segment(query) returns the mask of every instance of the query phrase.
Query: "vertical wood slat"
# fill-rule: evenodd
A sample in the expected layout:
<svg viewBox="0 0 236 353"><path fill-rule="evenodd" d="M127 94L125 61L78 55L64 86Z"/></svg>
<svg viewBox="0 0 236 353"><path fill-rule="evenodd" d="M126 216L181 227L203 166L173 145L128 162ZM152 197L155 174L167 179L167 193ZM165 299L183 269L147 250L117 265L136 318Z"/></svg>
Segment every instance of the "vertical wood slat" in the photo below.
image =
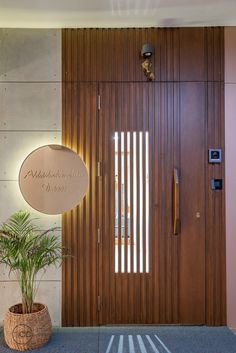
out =
<svg viewBox="0 0 236 353"><path fill-rule="evenodd" d="M67 323L66 316L66 310L65 305L63 305L64 302L66 297L66 291L65 286L67 269L66 271L66 264L65 262L63 268L62 266L62 306L61 311L62 321L62 325ZM62 42L64 46L63 50L62 51L62 71L63 79L65 82L66 76L65 78L66 68L66 51L65 44L66 32L62 30ZM62 85L62 116L64 117L66 113L66 85ZM65 217L62 217L62 243L65 245L67 232L66 231L66 222ZM66 131L66 120L62 118L62 140L65 141Z"/></svg>
<svg viewBox="0 0 236 353"><path fill-rule="evenodd" d="M100 197L102 197L102 203L101 207L105 210L102 213L102 235L103 233L102 249L105 256L110 257L106 255L110 253L110 243L112 238L111 234L111 230L110 223L113 224L111 215L112 215L111 211L114 212L114 211L113 205L111 205L111 187L110 183L109 176L111 169L112 162L110 158L111 150L112 148L109 143L108 134L113 131L110 131L110 127L111 119L100 119L100 124L101 122L103 132L102 145L105 148L102 148L102 159L101 159L103 167L102 183L102 187ZM112 265L109 261L105 263L103 255L102 262L103 262L102 269L105 277L109 277L111 270L111 265ZM109 321L108 320L109 314L109 304L107 300L102 300L104 301L102 311L105 322ZM110 292L110 281L106 281L102 285L101 298L104 298L104 293ZM110 235L108 239L107 237L108 233ZM113 175L112 171L110 175ZM108 217L111 219L108 221ZM114 219L114 213L113 214Z"/></svg>
<svg viewBox="0 0 236 353"><path fill-rule="evenodd" d="M71 225L72 229L71 233L72 239L70 240L72 247L74 250L74 254L75 258L74 259L72 269L71 267L72 272L73 284L72 284L73 297L76 297L77 293L78 283L78 275L77 270L78 262L77 233L78 224L77 222L78 214L75 208L71 212ZM74 64L77 62L77 43L76 36L74 41L73 29L72 31L71 42L72 58L76 59L71 61L71 71L73 76L76 75L77 69ZM70 147L75 151L77 151L77 144L78 138L77 134L78 132L78 121L76 118L71 126L71 142L70 140L71 145ZM77 101L77 84L73 84L72 92L71 97L72 115L71 119L73 120L73 117L77 117L78 110ZM75 325L78 325L78 301L72 301L72 305L73 321Z"/></svg>
<svg viewBox="0 0 236 353"><path fill-rule="evenodd" d="M173 83L173 165L175 169L180 166L181 159L180 150L180 92L180 86L179 82ZM174 244L172 254L173 259L172 263L173 283L172 282L173 288L179 288L179 267L178 269L179 261L179 255L180 257L179 249L180 245L177 236L173 238ZM173 322L179 322L179 290L177 290L176 296L173 296ZM180 175L182 170L179 170Z"/></svg>
<svg viewBox="0 0 236 353"><path fill-rule="evenodd" d="M80 256L79 259L80 262L79 267L79 279L80 283L79 292L79 307L80 325L85 325L85 317L84 294L85 289L84 285L85 269L86 269L85 262L82 256ZM85 135L84 130L85 132L85 118L84 120L85 112L85 105L81 103L80 110L81 117L80 120L80 141L81 141L80 145L83 161L85 157L84 143ZM83 220L84 220L86 216L85 211L85 200L83 199L79 206L80 208L80 214L79 212L80 220L80 224L79 231L81 235L85 233L85 224ZM84 254L84 237L80 235L79 240L79 248ZM85 95L86 89L81 92L81 101L84 102Z"/></svg>
<svg viewBox="0 0 236 353"><path fill-rule="evenodd" d="M109 192L111 205L110 203L111 213L113 215L112 219L110 222L110 230L109 234L113 234L110 237L110 244L109 251L111 255L110 256L110 273L115 273L115 238L114 234L115 230L115 221L114 217L115 211L114 207L115 203L115 199L114 186L115 182L114 163L114 144L113 142L113 147L110 151L111 169L110 190ZM114 104L115 106L114 98L110 91L109 87L106 88L109 90L110 104L110 131L113 135L114 137L115 129L115 121ZM115 279L113 275L109 280L110 284L110 293L111 297L115 298ZM116 308L113 301L113 304L110 305L110 317L108 317L106 322L109 322L111 316L112 320L115 316L115 314ZM115 320L111 322L115 322Z"/></svg>
<svg viewBox="0 0 236 353"><path fill-rule="evenodd" d="M150 251L146 247L146 161L146 157L145 155L146 151L145 146L146 148L146 132L148 124L149 114L148 115L147 96L147 89L146 91L147 84L145 83L142 88L142 131L142 167L141 171L142 175L142 202L143 206L142 213L143 222L142 237L142 247L143 255L142 253L143 269L143 274L141 278L142 282L141 281L142 291L141 300L142 312L142 316L141 320L147 323L147 304L150 299L150 295L147 291L147 281L150 274L146 274L146 251Z"/></svg>
<svg viewBox="0 0 236 353"><path fill-rule="evenodd" d="M153 96L153 100L151 106L154 119L150 119L150 144L152 152L150 156L150 164L153 168L155 179L150 174L150 185L152 185L152 192L149 194L152 195L152 199L150 203L150 210L153 209L152 213L154 222L151 223L150 236L150 250L152 245L153 247L155 255L159 253L160 243L161 222L160 219L160 181L161 183L160 174L161 169L160 165L162 158L155 158L156 155L159 156L161 155L161 135L159 136L161 129L161 119L159 118L161 115L161 90L159 86L155 84ZM161 304L160 298L161 298L160 292L162 288L160 280L160 266L161 260L159 256L157 263L153 255L150 262L151 266L151 272L154 279L153 290L153 298L158 298L154 302L153 318L153 322L161 322L160 304ZM160 102L156 108L155 102Z"/></svg>
<svg viewBox="0 0 236 353"><path fill-rule="evenodd" d="M103 225L103 215L102 211L103 199L102 195L103 181L102 177L97 176L96 181L98 195L96 204L97 222L97 228L100 232L100 243L97 247L97 269L96 274L97 280L97 296L103 296L103 285L101 276L97 275L98 273L102 273L103 269L103 244L104 240ZM98 124L97 137L97 141L103 141L103 126L100 114L98 114ZM102 149L102 145L100 142L97 146L97 163L101 162L103 158L102 153L103 153ZM103 311L100 306L98 309L98 324L101 324L103 321ZM101 90L101 86L102 85L98 84L98 95L96 98L97 100L100 99L99 97L103 96ZM104 172L104 165L102 169L102 175Z"/></svg>
<svg viewBox="0 0 236 353"><path fill-rule="evenodd" d="M129 105L129 125L128 123L130 134L130 189L130 274L129 290L128 292L129 300L128 304L130 308L130 318L129 323L132 323L134 321L135 309L133 299L135 295L134 288L134 215L133 192L133 182L134 178L133 165L133 140L134 126L133 128L134 120L134 109L133 105ZM130 84L130 90L129 101L133 102L134 93L134 89L133 84Z"/></svg>
<svg viewBox="0 0 236 353"><path fill-rule="evenodd" d="M137 125L136 128L136 162L137 190L136 188L137 196L136 200L137 204L137 212L136 210L137 224L136 232L137 252L136 258L137 264L137 268L138 278L137 276L138 281L136 283L136 291L138 295L136 297L136 304L137 308L141 308L141 297L142 291L141 291L140 258L140 216L141 218L140 209L140 202L141 204L140 195L140 134L141 114L140 109L137 109L136 112ZM138 101L142 102L140 95L140 93L141 87L136 87L136 94ZM138 323L141 323L141 317L142 313L140 309L138 313L136 319Z"/></svg>
<svg viewBox="0 0 236 353"><path fill-rule="evenodd" d="M160 87L159 99L158 116L157 120L161 122L158 124L155 139L159 140L158 150L159 148L159 154L161 157L158 162L158 177L159 181L158 186L159 190L157 191L158 197L158 204L163 206L159 208L157 219L158 227L159 227L158 252L157 252L159 260L160 267L159 268L159 281L158 285L160 286L159 297L159 305L165 309L160 311L160 323L167 322L166 315L166 286L167 280L166 257L166 221L165 223L166 198L164 194L164 190L166 190L166 175L165 177L166 169L165 162L166 158L167 160L165 147L166 141L166 123L165 125L166 113L165 109L166 107L165 103L166 95L166 84L162 83L161 82Z"/></svg>
<svg viewBox="0 0 236 353"><path fill-rule="evenodd" d="M155 97L156 85L153 87L149 85L148 88L148 98L149 120L149 162L148 160L149 168L149 245L149 268L150 276L147 289L150 294L150 299L148 305L148 323L150 324L155 322L159 322L159 304L157 298L159 298L159 283L157 275L159 267L159 261L156 261L155 256L158 252L157 251L158 227L156 227L156 212L155 193L156 185L158 185L159 180L157 179L158 175L156 172L156 159L154 151L155 151L155 124L157 120L156 117L155 103L156 101ZM148 301L148 295L147 298Z"/></svg>
<svg viewBox="0 0 236 353"><path fill-rule="evenodd" d="M167 102L168 108L168 124L169 128L168 137L168 150L169 150L167 170L167 179L168 185L170 185L168 194L167 195L169 206L167 209L169 216L169 220L167 230L167 234L169 234L169 270L170 275L169 282L170 288L169 305L169 311L168 315L169 319L169 322L175 322L179 319L174 315L177 311L178 306L178 302L176 298L178 295L178 282L175 280L178 276L178 262L179 264L178 254L176 246L177 241L176 236L173 235L172 214L172 193L173 171L175 167L174 160L176 152L177 156L181 145L176 143L176 134L178 137L179 131L174 129L176 128L175 124L178 123L177 117L178 111L176 113L175 109L174 101L175 95L174 85L172 82L168 84Z"/></svg>
<svg viewBox="0 0 236 353"><path fill-rule="evenodd" d="M78 274L77 270L78 266L78 253L77 240L78 218L78 213L76 209L75 207L71 212L71 219L72 223L71 225L73 230L72 232L73 238L71 243L74 250L75 260L74 258L72 270L73 276L73 297L77 297L78 279ZM78 143L78 121L79 120L75 119L73 126L71 123L71 148L76 151L77 151L78 146L77 141ZM78 110L77 101L77 84L74 84L72 98L73 102L74 100L73 111L73 116L77 117ZM73 320L76 326L78 325L78 301L74 301L73 304Z"/></svg>
<svg viewBox="0 0 236 353"><path fill-rule="evenodd" d="M128 253L127 246L128 248L128 237L127 230L128 232L127 221L127 208L128 202L127 198L128 196L127 173L127 104L128 106L127 97L128 99L127 92L127 85L122 84L123 88L123 97L122 102L123 114L122 121L123 119L122 126L123 124L122 129L124 136L124 158L123 156L124 164L124 252L123 250L124 254L123 260L124 264L124 269L123 282L122 284L124 296L126 299L128 296L128 279L129 281L128 274L128 263L127 259ZM128 320L128 316L127 307L126 309L124 304L123 307L123 318L124 316L126 323Z"/></svg>

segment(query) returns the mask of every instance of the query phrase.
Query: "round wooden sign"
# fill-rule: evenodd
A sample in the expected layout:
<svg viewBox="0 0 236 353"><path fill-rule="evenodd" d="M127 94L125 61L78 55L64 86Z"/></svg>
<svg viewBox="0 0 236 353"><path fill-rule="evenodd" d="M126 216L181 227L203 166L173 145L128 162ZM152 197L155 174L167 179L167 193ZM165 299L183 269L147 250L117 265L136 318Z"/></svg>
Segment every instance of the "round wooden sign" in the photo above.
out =
<svg viewBox="0 0 236 353"><path fill-rule="evenodd" d="M47 214L60 214L76 206L86 194L88 187L88 172L86 167L80 156L70 149L60 145L46 145L35 150L27 156L22 165L19 174L19 184L21 192L24 198L29 205L38 211Z"/></svg>

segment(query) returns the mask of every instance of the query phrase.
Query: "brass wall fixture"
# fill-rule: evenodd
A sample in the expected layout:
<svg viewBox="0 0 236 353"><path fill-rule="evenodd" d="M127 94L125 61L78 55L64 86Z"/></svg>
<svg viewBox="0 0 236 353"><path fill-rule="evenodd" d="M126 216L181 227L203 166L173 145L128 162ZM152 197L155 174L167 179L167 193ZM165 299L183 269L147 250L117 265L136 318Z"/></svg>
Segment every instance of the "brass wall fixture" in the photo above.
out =
<svg viewBox="0 0 236 353"><path fill-rule="evenodd" d="M154 46L150 43L145 43L142 48L141 51L141 57L145 60L143 60L141 65L144 73L148 80L149 81L153 81L155 80L155 76L153 72L151 70L152 64L151 57L154 53Z"/></svg>

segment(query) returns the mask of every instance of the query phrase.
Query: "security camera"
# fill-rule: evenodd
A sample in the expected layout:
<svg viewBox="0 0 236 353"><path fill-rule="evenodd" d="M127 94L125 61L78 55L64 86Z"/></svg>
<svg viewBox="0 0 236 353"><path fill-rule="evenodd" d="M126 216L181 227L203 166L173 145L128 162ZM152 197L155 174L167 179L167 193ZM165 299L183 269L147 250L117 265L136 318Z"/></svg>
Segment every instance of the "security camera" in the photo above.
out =
<svg viewBox="0 0 236 353"><path fill-rule="evenodd" d="M150 58L154 52L154 47L153 45L149 43L145 43L142 47L141 52L141 56L145 58Z"/></svg>

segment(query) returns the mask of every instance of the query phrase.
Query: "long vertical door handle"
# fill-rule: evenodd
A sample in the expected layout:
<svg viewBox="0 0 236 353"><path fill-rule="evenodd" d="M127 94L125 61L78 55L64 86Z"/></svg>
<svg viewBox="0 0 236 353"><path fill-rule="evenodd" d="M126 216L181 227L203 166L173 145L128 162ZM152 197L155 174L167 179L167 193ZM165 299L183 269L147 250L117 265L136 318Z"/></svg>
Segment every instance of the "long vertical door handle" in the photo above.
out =
<svg viewBox="0 0 236 353"><path fill-rule="evenodd" d="M180 231L180 200L179 181L179 172L177 168L174 168L173 183L173 233L174 235L178 235Z"/></svg>

